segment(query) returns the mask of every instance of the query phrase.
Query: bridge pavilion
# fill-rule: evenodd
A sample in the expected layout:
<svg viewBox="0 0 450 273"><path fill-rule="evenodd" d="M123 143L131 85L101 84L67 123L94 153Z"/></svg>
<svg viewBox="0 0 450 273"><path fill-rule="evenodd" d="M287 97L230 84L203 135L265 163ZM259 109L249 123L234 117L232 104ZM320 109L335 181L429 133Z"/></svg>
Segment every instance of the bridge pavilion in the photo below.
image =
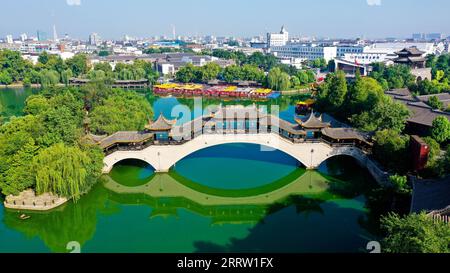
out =
<svg viewBox="0 0 450 273"><path fill-rule="evenodd" d="M309 139L313 139L320 138L322 134L322 130L326 128L330 128L332 124L328 122L324 122L321 115L317 117L312 110L311 113L303 119L297 118L295 120L303 129L306 133L306 138Z"/></svg>
<svg viewBox="0 0 450 273"><path fill-rule="evenodd" d="M153 135L153 140L158 141L166 141L170 140L172 128L176 125L177 121L176 119L172 120L166 119L162 113L161 113L157 120L155 121L149 121L149 124L145 126L145 131Z"/></svg>
<svg viewBox="0 0 450 273"><path fill-rule="evenodd" d="M177 120L170 120L166 118L161 114L156 121L150 121L145 127L145 131L122 132L118 132L108 136L95 136L91 135L91 140L101 146L107 154L121 149L130 150L141 150L152 145L157 145L160 143L164 143L173 145L182 144L202 134L248 134L275 133L294 143L322 141L331 145L354 145L364 149L370 149L372 145L370 136L355 129L351 128L332 128L331 123L323 121L322 115L316 116L314 112L303 118L295 118L296 123L291 123L274 115L268 114L255 107L233 106L235 107L219 108L214 111L212 111L210 115L202 116L181 125L177 125Z"/></svg>

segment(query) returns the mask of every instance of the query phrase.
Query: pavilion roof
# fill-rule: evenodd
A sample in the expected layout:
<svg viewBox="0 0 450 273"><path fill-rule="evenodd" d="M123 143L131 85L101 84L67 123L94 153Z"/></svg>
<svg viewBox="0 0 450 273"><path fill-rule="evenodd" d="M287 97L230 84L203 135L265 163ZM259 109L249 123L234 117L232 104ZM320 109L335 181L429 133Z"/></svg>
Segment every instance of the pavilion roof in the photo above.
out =
<svg viewBox="0 0 450 273"><path fill-rule="evenodd" d="M321 115L318 117L317 117L312 110L311 112L305 119L301 119L297 118L295 119L298 124L304 128L309 129L318 129L327 128L331 126L331 123L322 121L322 115Z"/></svg>
<svg viewBox="0 0 450 273"><path fill-rule="evenodd" d="M163 116L162 112L155 122L149 121L149 123L145 128L150 131L170 131L177 121L176 119L172 120L167 119Z"/></svg>
<svg viewBox="0 0 450 273"><path fill-rule="evenodd" d="M102 136L96 136L96 143L100 145L101 148L105 149L114 145L117 144L123 143L124 144L136 143L143 142L153 137L152 134L143 132L133 131L119 131L109 136L102 138L100 137Z"/></svg>
<svg viewBox="0 0 450 273"><path fill-rule="evenodd" d="M336 140L357 140L370 144L369 140L368 142L369 137L368 135L361 132L353 128L325 128L321 130L322 134L323 135L329 137Z"/></svg>
<svg viewBox="0 0 450 273"><path fill-rule="evenodd" d="M426 53L422 51L421 51L416 47L412 47L408 48L405 48L395 53L398 55L417 55L421 56Z"/></svg>

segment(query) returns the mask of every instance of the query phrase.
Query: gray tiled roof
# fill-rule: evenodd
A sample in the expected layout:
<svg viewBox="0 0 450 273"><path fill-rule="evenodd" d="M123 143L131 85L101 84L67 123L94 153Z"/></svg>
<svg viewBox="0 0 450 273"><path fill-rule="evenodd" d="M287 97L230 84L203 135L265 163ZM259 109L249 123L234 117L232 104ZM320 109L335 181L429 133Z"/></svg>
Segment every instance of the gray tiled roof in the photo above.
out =
<svg viewBox="0 0 450 273"><path fill-rule="evenodd" d="M314 113L315 112L311 112L306 118L302 119L296 119L296 120L302 127L307 128L324 128L329 127L332 125L331 124L327 122L323 122L322 117L322 116L317 117Z"/></svg>
<svg viewBox="0 0 450 273"><path fill-rule="evenodd" d="M175 120L169 120L164 117L162 113L161 113L157 120L153 122L150 122L146 127L146 129L156 131L160 130L165 131L172 129L172 128L176 123L177 122L175 118Z"/></svg>
<svg viewBox="0 0 450 273"><path fill-rule="evenodd" d="M122 132L117 132L99 141L97 141L103 149L107 148L115 144L122 143L135 143L144 142L144 141L152 138L154 134L150 133L133 131L120 131Z"/></svg>
<svg viewBox="0 0 450 273"><path fill-rule="evenodd" d="M411 212L420 212L424 210L430 212L436 210L440 210L445 208L450 205L450 177L449 177L438 180L415 180L413 183L413 187L414 189L412 199Z"/></svg>
<svg viewBox="0 0 450 273"><path fill-rule="evenodd" d="M408 120L408 122L414 123L431 127L433 120L439 116L443 116L450 120L450 113L433 110L433 109L424 102L431 96L420 96L415 99L407 89L398 89L394 90L390 90L385 93L390 96L395 100L407 106L411 113L410 117ZM438 94L435 96L446 98L448 94Z"/></svg>

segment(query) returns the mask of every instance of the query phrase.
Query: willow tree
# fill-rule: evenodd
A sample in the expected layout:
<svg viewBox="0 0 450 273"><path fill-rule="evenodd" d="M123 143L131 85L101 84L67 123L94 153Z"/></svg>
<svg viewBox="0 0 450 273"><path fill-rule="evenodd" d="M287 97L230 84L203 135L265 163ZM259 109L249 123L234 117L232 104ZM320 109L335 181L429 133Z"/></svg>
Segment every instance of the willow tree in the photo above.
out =
<svg viewBox="0 0 450 273"><path fill-rule="evenodd" d="M88 170L91 163L91 160L88 155L77 147L68 147L61 143L59 143L41 151L33 160L33 167L36 177L36 191L40 194L47 192L51 192L59 195L77 200L83 192L87 191L89 186L88 180L89 174Z"/></svg>

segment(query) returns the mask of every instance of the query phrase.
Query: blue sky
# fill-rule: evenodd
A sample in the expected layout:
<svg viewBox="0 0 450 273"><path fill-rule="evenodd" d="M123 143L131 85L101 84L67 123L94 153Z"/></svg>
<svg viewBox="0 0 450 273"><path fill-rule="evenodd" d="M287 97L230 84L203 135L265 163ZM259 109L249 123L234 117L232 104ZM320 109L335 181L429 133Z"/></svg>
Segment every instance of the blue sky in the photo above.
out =
<svg viewBox="0 0 450 273"><path fill-rule="evenodd" d="M71 37L86 38L93 31L106 38L120 38L125 34L137 36L171 35L171 25L175 25L178 35L212 34L218 36L250 36L263 34L267 31L278 31L283 23L291 34L298 35L339 38L364 37L370 38L389 37L408 37L414 32L441 32L450 36L450 1L446 0L2 0L0 37L10 34L16 36L24 32L35 35L37 29L45 31L51 36L52 25L56 24L60 37L67 32Z"/></svg>

